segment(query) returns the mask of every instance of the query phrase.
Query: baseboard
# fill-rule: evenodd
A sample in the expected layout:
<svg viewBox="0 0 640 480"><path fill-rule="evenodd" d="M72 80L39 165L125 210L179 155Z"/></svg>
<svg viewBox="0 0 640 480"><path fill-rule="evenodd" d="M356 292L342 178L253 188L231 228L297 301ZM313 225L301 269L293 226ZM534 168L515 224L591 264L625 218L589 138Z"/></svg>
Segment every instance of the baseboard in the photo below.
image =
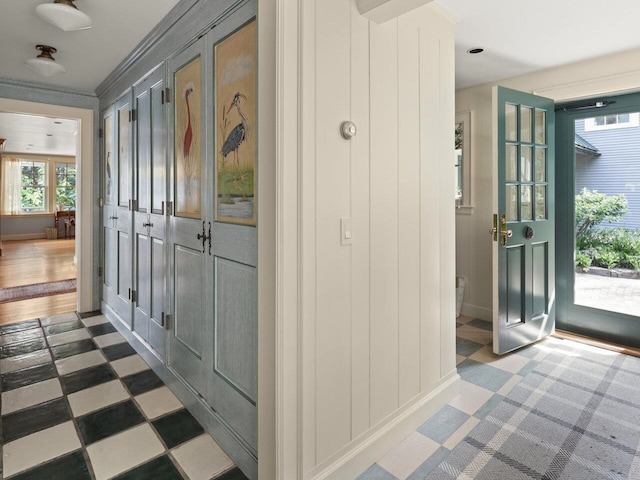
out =
<svg viewBox="0 0 640 480"><path fill-rule="evenodd" d="M461 314L466 316L470 316L476 318L490 322L494 321L493 320L493 313L492 309L487 308L478 306L464 302L463 304Z"/></svg>
<svg viewBox="0 0 640 480"><path fill-rule="evenodd" d="M432 391L419 395L403 407L313 469L309 474L310 480L340 480L356 478L413 432L429 418L452 400L459 393L459 382L460 378L455 369L443 378L440 382Z"/></svg>
<svg viewBox="0 0 640 480"><path fill-rule="evenodd" d="M16 241L25 240L46 239L46 233L31 233L29 234L25 234L3 235L0 237L0 241Z"/></svg>
<svg viewBox="0 0 640 480"><path fill-rule="evenodd" d="M206 404L200 396L166 365L165 361L157 356L137 334L129 329L126 324L113 309L105 303L101 302L101 311L144 360L150 365L153 370L179 399L204 428L215 440L222 449L234 462L250 480L258 480L258 465L256 456L246 449L241 439L231 430L227 427L223 419Z"/></svg>

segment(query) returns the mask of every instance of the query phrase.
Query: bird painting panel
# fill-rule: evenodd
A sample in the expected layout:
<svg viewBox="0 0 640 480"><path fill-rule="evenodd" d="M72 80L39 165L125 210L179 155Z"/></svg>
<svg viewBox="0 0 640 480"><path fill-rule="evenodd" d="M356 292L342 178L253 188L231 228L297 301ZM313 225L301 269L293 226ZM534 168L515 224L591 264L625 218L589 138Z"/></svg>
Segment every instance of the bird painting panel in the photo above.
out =
<svg viewBox="0 0 640 480"><path fill-rule="evenodd" d="M175 152L176 184L175 200L176 215L191 218L200 218L201 212L201 70L201 60L199 56L186 65L175 74Z"/></svg>
<svg viewBox="0 0 640 480"><path fill-rule="evenodd" d="M216 128L216 220L251 225L256 224L255 192L256 146L256 23L254 19L217 44L215 48L215 106Z"/></svg>

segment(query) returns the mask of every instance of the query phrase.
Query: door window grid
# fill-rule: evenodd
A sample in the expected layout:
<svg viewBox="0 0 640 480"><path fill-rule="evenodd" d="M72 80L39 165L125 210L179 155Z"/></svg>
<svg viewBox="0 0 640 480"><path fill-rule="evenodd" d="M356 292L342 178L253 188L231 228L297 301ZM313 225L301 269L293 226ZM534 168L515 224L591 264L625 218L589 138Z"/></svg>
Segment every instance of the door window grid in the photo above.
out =
<svg viewBox="0 0 640 480"><path fill-rule="evenodd" d="M506 215L508 221L522 221L543 220L547 218L547 204L546 139L547 135L545 130L546 114L545 110L512 104L505 104L505 113L506 163L505 179L507 183L506 188Z"/></svg>

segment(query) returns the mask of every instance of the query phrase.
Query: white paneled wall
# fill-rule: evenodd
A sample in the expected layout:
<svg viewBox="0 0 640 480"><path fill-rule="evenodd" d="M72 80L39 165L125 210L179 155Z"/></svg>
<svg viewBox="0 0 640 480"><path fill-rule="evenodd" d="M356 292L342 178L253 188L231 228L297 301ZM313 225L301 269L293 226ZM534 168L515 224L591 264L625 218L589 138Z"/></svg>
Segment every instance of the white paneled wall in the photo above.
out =
<svg viewBox="0 0 640 480"><path fill-rule="evenodd" d="M306 0L300 4L299 137L298 183L299 233L299 340L300 422L299 469L301 478L351 478L418 426L452 397L458 379L455 368L455 274L454 189L451 159L454 117L454 71L453 22L431 4L379 25L362 18L352 0ZM352 140L344 140L339 133L340 123L353 120L359 130ZM350 245L341 241L341 218L351 222Z"/></svg>

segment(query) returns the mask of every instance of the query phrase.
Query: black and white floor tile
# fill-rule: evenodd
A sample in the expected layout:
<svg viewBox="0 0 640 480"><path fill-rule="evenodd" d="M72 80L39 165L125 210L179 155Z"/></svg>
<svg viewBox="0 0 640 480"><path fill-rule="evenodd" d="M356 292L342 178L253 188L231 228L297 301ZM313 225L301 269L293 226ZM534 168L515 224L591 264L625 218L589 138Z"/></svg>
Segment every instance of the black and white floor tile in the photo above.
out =
<svg viewBox="0 0 640 480"><path fill-rule="evenodd" d="M2 479L21 480L108 480L169 480L178 479L201 480L247 480L241 472L137 353L101 314L84 318L74 313L0 326L1 422Z"/></svg>

